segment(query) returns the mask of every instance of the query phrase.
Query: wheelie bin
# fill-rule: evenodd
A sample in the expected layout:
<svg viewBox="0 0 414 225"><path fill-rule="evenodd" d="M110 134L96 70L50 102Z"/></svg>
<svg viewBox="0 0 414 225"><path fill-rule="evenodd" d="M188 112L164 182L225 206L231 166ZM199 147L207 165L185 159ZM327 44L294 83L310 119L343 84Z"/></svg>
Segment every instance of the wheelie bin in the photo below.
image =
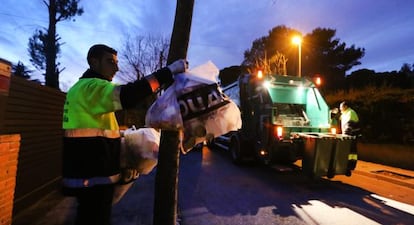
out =
<svg viewBox="0 0 414 225"><path fill-rule="evenodd" d="M327 176L330 171L331 161L333 157L333 150L336 140L335 136L330 135L326 135L319 133L299 133L299 135L304 141L304 152L302 162L302 170L304 173L312 178L316 178L324 176Z"/></svg>
<svg viewBox="0 0 414 225"><path fill-rule="evenodd" d="M328 174L327 173L328 178L332 178L336 175L344 175L351 176L351 172L355 167L357 158L356 145L356 137L348 135L341 134L337 134L335 137L335 142L332 151L331 159Z"/></svg>

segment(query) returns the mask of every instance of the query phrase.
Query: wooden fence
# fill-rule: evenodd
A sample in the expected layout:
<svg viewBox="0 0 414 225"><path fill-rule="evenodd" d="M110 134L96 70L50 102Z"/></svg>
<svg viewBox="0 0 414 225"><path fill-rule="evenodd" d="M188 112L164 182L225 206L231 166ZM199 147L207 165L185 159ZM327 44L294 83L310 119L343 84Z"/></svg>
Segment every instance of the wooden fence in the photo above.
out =
<svg viewBox="0 0 414 225"><path fill-rule="evenodd" d="M65 93L56 90L15 76L11 76L9 93L6 97L5 106L3 110L3 122L0 133L5 134L20 134L21 140L17 172L13 214L15 214L36 202L46 194L57 188L60 180L61 172L61 163L62 131L61 127L63 106L65 97Z"/></svg>

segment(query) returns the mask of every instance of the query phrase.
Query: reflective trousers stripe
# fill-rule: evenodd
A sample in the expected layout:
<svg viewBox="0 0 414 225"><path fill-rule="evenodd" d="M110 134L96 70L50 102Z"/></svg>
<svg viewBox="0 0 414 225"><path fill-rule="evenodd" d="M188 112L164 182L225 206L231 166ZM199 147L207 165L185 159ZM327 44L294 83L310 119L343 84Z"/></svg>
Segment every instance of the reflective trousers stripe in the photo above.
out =
<svg viewBox="0 0 414 225"><path fill-rule="evenodd" d="M118 130L107 130L96 128L83 128L81 129L69 129L65 130L64 136L67 137L98 137L115 138L119 138L120 136L120 134Z"/></svg>
<svg viewBox="0 0 414 225"><path fill-rule="evenodd" d="M91 187L97 185L108 184L112 184L118 182L120 178L120 174L116 174L108 177L95 177L86 179L80 178L63 178L62 183L63 181L63 186L71 188L76 188Z"/></svg>
<svg viewBox="0 0 414 225"><path fill-rule="evenodd" d="M352 154L352 153L348 155L348 160L357 160L358 159L357 154Z"/></svg>

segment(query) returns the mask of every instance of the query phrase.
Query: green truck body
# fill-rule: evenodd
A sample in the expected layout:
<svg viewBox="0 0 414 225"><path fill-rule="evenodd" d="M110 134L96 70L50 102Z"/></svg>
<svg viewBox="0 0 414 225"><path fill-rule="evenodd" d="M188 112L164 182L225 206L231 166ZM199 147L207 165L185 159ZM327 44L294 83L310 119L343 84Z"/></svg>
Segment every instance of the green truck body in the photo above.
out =
<svg viewBox="0 0 414 225"><path fill-rule="evenodd" d="M307 78L281 75L268 75L260 79L248 73L240 76L237 82L222 88L224 93L236 102L240 108L242 120L242 126L240 130L231 132L214 140L215 144L221 145L225 143L231 153L234 162L239 163L249 160L259 160L266 164L292 163L298 160L305 160L307 166L321 164L327 164L326 168L311 171L318 171L316 176L327 175L331 177L335 174L341 173L350 175L351 168L340 171L328 171L330 167L334 167L335 162L348 161L348 158L343 158L342 154L335 153L335 151L350 152L352 137L336 134L331 134L330 115L330 109L323 97L314 83ZM324 162L319 162L313 155L324 155ZM346 150L337 149L337 142L345 140L346 143L341 142L338 146ZM332 157L319 153L328 151ZM341 159L333 157L340 154ZM316 143L310 146L311 141Z"/></svg>

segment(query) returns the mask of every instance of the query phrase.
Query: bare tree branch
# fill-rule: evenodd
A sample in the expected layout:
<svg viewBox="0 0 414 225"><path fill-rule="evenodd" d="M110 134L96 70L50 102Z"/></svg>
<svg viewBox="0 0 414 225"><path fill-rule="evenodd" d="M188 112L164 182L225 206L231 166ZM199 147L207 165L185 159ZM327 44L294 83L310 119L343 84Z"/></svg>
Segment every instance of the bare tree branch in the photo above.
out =
<svg viewBox="0 0 414 225"><path fill-rule="evenodd" d="M169 47L169 43L167 38L161 36L151 35L144 36L140 35L135 36L127 35L125 43L120 55L121 69L120 73L117 78L123 82L130 82L135 80L140 79L146 75L150 74L166 65L166 60Z"/></svg>

